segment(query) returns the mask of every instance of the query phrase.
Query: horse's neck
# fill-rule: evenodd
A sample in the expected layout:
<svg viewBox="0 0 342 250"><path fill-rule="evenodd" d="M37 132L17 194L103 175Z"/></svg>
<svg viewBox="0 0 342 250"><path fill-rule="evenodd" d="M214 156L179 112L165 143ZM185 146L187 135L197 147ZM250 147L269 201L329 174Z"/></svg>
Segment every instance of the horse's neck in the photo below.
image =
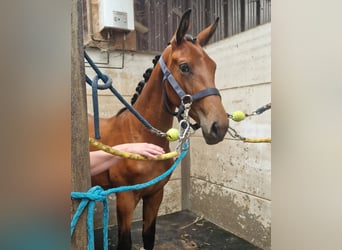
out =
<svg viewBox="0 0 342 250"><path fill-rule="evenodd" d="M169 129L172 125L173 117L166 109L163 101L162 88L162 84L163 74L160 68L157 64L151 74L150 78L146 84L141 94L138 98L134 107L142 116L146 118L148 117L148 121L154 126L159 129L164 130Z"/></svg>

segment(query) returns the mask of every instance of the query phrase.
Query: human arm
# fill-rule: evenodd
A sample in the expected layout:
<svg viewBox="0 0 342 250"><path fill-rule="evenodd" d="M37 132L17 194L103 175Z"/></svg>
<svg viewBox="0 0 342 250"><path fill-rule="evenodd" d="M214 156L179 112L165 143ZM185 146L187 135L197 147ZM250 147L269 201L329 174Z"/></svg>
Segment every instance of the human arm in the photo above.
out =
<svg viewBox="0 0 342 250"><path fill-rule="evenodd" d="M96 151L90 151L90 171L92 176L100 173L105 171L118 162L122 158L108 153L101 150ZM164 153L164 150L160 147L156 145L148 143L127 143L125 144L120 144L113 147L114 149L131 153L139 154L144 156L148 158L155 159L159 155Z"/></svg>

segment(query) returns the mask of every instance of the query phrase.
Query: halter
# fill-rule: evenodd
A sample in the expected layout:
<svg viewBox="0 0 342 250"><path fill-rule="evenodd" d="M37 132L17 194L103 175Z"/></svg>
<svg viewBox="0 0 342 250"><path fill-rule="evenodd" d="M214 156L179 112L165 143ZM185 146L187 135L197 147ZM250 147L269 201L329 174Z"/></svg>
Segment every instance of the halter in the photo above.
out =
<svg viewBox="0 0 342 250"><path fill-rule="evenodd" d="M172 115L177 116L179 122L182 118L185 108L186 104L190 105L194 102L207 96L212 95L216 95L220 96L219 90L216 88L208 88L200 91L192 95L186 94L185 92L178 83L175 79L166 65L161 54L159 61L161 69L164 75L163 78L162 84L162 88L164 103L167 109ZM181 100L180 104L178 108L178 112L172 112L165 93L165 88L164 84L165 80L169 80L168 81ZM198 129L200 126L197 124L193 124L195 125L191 125L193 129Z"/></svg>

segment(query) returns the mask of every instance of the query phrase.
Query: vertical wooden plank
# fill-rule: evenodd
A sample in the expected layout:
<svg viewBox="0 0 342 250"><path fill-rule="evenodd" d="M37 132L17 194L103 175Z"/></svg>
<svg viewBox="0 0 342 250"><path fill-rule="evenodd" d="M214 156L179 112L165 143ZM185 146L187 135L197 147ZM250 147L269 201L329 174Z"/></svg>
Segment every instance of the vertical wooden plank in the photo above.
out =
<svg viewBox="0 0 342 250"><path fill-rule="evenodd" d="M71 167L71 183L72 191L85 191L89 189L90 185L90 170L88 144L88 136L87 115L86 100L85 77L83 47L82 8L82 0L72 0L71 24L71 41L72 45L71 58L71 113ZM71 249L87 249L86 214L83 214L78 222L77 226L71 239ZM80 201L77 200L72 200L72 204L71 211L73 215Z"/></svg>
<svg viewBox="0 0 342 250"><path fill-rule="evenodd" d="M246 18L246 9L245 11L246 4L246 0L240 0L240 9L241 7L240 16L241 14L240 23L241 27L240 30L241 32L245 31L246 27L246 22L245 24Z"/></svg>
<svg viewBox="0 0 342 250"><path fill-rule="evenodd" d="M252 11L251 16L251 24L250 28L252 28L256 26L257 22L257 1L253 1L252 3L251 1L252 8L251 8L252 10L251 13Z"/></svg>
<svg viewBox="0 0 342 250"><path fill-rule="evenodd" d="M183 159L181 163L181 185L182 189L181 198L181 208L182 210L186 210L190 209L190 165L191 167L190 160L190 149L189 151L185 157ZM189 149L190 147L190 141L189 143Z"/></svg>
<svg viewBox="0 0 342 250"><path fill-rule="evenodd" d="M216 12L214 13L213 20L212 19L211 24L216 17L220 17L219 22L219 24L216 32L217 34L216 39L212 41L214 42L218 41L222 39L223 39L224 35L223 26L223 14L224 2L225 1L221 0L217 3L216 8Z"/></svg>
<svg viewBox="0 0 342 250"><path fill-rule="evenodd" d="M209 19L207 24L205 25L207 26L214 22L212 21L215 20L215 16L220 16L220 6L222 1L221 0L217 0L217 1L212 2L209 11ZM211 40L210 39L210 43L214 42L218 40L220 36L220 25L218 25L218 27Z"/></svg>
<svg viewBox="0 0 342 250"><path fill-rule="evenodd" d="M224 23L225 10L226 6L225 4L225 0L221 0L221 2L219 6L219 10L218 15L214 16L214 21L215 19L219 14L220 19L220 23L218 28L220 32L218 33L220 34L219 39L216 40L215 42L216 42L225 38Z"/></svg>
<svg viewBox="0 0 342 250"><path fill-rule="evenodd" d="M262 0L261 3L260 10L261 20L260 24L263 24L267 22L267 5L266 0Z"/></svg>
<svg viewBox="0 0 342 250"><path fill-rule="evenodd" d="M228 37L232 35L233 33L233 8L234 4L233 0L228 0L227 5L227 16L228 14L226 26L228 26L227 29L227 33L226 37Z"/></svg>
<svg viewBox="0 0 342 250"><path fill-rule="evenodd" d="M168 20L168 16L169 16L171 12L169 8L168 7L168 3L166 0L164 3L163 1L160 9L164 11L160 11L161 28L160 37L160 42L159 51L163 51L167 44L171 36L169 35Z"/></svg>
<svg viewBox="0 0 342 250"><path fill-rule="evenodd" d="M233 9L233 31L232 35L236 34L236 33L240 32L240 18L241 20L240 6L239 8L241 0L232 0L234 4Z"/></svg>
<svg viewBox="0 0 342 250"><path fill-rule="evenodd" d="M248 28L249 12L248 14L249 8L248 9L249 4L249 0L244 0L244 10L242 7L242 11L244 11L244 20L243 18L244 22L244 29L243 31L247 30Z"/></svg>
<svg viewBox="0 0 342 250"><path fill-rule="evenodd" d="M262 18L261 17L261 5L262 7L261 2L261 0L258 0L256 3L256 25L260 25L261 23Z"/></svg>
<svg viewBox="0 0 342 250"><path fill-rule="evenodd" d="M233 27L233 31L232 35L236 34L236 33L240 32L241 26L240 28L241 17L240 6L241 0L232 0L234 1L233 18L234 23Z"/></svg>
<svg viewBox="0 0 342 250"><path fill-rule="evenodd" d="M160 15L161 9L160 5L161 5L160 1L156 1L154 8L155 12L154 16L154 20L155 32L156 32L154 38L156 42L156 46L154 50L159 50L161 42L160 43L161 31L161 22L160 18L161 14Z"/></svg>
<svg viewBox="0 0 342 250"><path fill-rule="evenodd" d="M222 24L220 25L222 25L223 37L224 38L229 36L229 25L228 12L229 14L228 9L229 9L228 4L228 0L224 0L223 7L223 15L221 19L222 20Z"/></svg>
<svg viewBox="0 0 342 250"><path fill-rule="evenodd" d="M145 13L143 14L147 15L147 21L148 19L147 26L149 28L149 32L147 34L147 39L146 43L147 45L146 50L152 51L151 50L151 37L154 31L154 27L152 25L153 21L152 17L154 14L153 10L150 9L152 9L150 1L145 1Z"/></svg>
<svg viewBox="0 0 342 250"><path fill-rule="evenodd" d="M266 0L265 4L264 5L265 9L266 7L265 12L266 12L265 19L264 23L272 21L271 20L271 0Z"/></svg>
<svg viewBox="0 0 342 250"><path fill-rule="evenodd" d="M175 17L174 8L177 7L173 5L173 1L167 1L166 4L166 8L167 10L165 18L163 20L166 24L164 28L165 39L164 44L164 48L165 48L168 41L166 41L166 39L171 40L172 34L174 28L172 27L176 27L176 24L174 22Z"/></svg>

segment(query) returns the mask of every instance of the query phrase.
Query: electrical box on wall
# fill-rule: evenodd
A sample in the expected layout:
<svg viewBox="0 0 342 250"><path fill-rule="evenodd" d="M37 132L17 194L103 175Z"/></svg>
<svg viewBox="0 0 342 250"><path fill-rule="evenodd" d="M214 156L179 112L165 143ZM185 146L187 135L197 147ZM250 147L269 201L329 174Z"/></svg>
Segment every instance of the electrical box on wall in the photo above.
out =
<svg viewBox="0 0 342 250"><path fill-rule="evenodd" d="M130 31L134 30L134 6L133 0L98 0L99 6L99 31L106 29L114 29Z"/></svg>

